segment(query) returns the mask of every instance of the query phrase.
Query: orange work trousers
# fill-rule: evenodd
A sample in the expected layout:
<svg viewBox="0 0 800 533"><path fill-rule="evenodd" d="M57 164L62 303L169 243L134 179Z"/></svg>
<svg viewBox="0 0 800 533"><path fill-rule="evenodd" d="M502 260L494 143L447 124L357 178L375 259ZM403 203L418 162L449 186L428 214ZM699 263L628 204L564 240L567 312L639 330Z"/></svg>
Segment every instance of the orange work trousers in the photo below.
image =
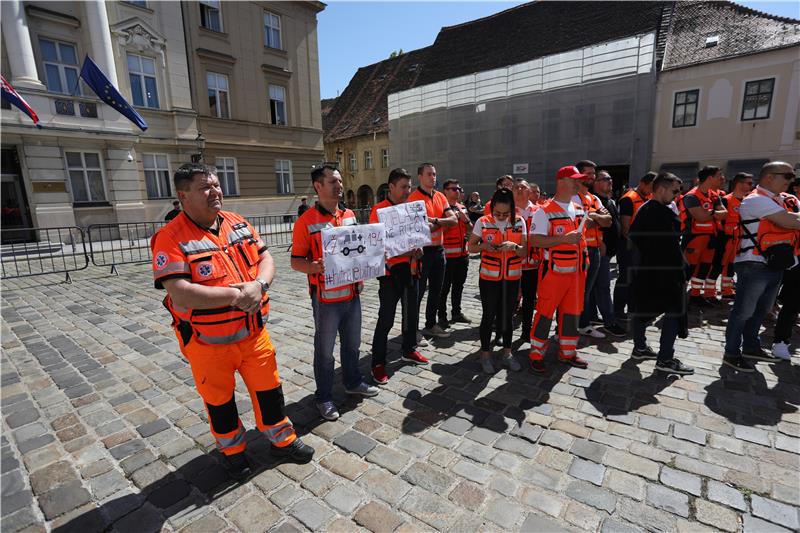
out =
<svg viewBox="0 0 800 533"><path fill-rule="evenodd" d="M714 249L710 248L712 235L694 235L688 242L685 248L685 256L690 268L690 296L700 296L703 290L705 281L711 271L714 255Z"/></svg>
<svg viewBox="0 0 800 533"><path fill-rule="evenodd" d="M721 288L723 296L731 296L735 294L734 281L734 271L733 267L737 249L738 241L733 237L729 235L725 242L725 246L722 258Z"/></svg>
<svg viewBox="0 0 800 533"><path fill-rule="evenodd" d="M194 337L184 346L179 333L178 337L182 352L190 364L196 387L206 405L211 431L221 452L227 455L243 452L245 448L245 429L239 417L234 395L236 370L240 374L248 390L252 402L257 428L277 447L289 446L296 438L294 427L285 413L285 404L275 358L275 351L265 327L260 334L235 344L219 345L200 344Z"/></svg>
<svg viewBox="0 0 800 533"><path fill-rule="evenodd" d="M529 356L531 360L543 360L553 318L558 311L558 335L560 348L559 357L563 359L571 359L577 355L578 333L579 318L583 310L585 283L585 274L582 270L575 273L557 273L549 269L543 264L540 270L535 314L531 331L531 350Z"/></svg>

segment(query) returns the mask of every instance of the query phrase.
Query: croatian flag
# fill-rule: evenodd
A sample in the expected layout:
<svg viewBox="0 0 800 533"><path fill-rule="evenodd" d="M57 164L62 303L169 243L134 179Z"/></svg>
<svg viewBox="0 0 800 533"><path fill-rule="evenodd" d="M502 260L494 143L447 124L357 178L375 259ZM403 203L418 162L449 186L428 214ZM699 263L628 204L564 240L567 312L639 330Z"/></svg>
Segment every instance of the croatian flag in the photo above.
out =
<svg viewBox="0 0 800 533"><path fill-rule="evenodd" d="M87 55L85 58L81 71L80 76L93 91L107 104L112 107L135 124L143 131L147 130L148 126L146 122L141 115L137 112L128 103L94 61Z"/></svg>
<svg viewBox="0 0 800 533"><path fill-rule="evenodd" d="M39 120L37 115L28 104L7 81L4 77L0 76L0 96L11 104L18 108L24 113L29 116L38 129L42 127L42 126L38 124Z"/></svg>

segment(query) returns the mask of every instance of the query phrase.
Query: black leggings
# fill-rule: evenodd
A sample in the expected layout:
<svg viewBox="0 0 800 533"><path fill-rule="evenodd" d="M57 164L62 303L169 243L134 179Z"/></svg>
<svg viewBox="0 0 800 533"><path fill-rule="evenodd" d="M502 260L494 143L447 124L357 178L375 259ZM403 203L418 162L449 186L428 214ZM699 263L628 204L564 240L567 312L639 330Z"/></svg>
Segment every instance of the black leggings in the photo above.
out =
<svg viewBox="0 0 800 533"><path fill-rule="evenodd" d="M784 272L782 287L778 297L781 307L775 327L774 334L774 342L784 342L789 343L792 333L792 328L796 325L798 316L800 312L800 265Z"/></svg>
<svg viewBox="0 0 800 533"><path fill-rule="evenodd" d="M503 348L511 348L513 331L512 326L512 318L516 305L520 281L516 280L512 281L508 280L492 281L479 279L479 287L483 312L479 330L480 334L481 351L491 351L491 336L497 320L503 343Z"/></svg>

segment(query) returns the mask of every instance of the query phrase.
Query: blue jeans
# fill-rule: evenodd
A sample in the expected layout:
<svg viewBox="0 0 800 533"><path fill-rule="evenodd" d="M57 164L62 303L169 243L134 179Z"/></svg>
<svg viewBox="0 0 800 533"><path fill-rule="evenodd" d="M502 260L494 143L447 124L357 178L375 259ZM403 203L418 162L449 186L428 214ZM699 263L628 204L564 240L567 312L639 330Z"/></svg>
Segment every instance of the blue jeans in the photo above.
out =
<svg viewBox="0 0 800 533"><path fill-rule="evenodd" d="M657 362L665 362L673 359L674 355L674 344L679 332L680 320L679 316L669 315L665 315L662 322L659 351L657 357ZM635 349L639 350L643 350L647 348L646 334L646 327L654 320L651 318L643 317L636 314L631 314L631 327L633 335Z"/></svg>
<svg viewBox="0 0 800 533"><path fill-rule="evenodd" d="M589 326L592 311L589 309L590 305L589 306L592 291L596 281L600 264L600 255L598 247L588 247L589 265L586 276L584 296L583 309L579 323L579 328L584 328Z"/></svg>
<svg viewBox="0 0 800 533"><path fill-rule="evenodd" d="M596 281L589 300L589 316L590 320L595 318L598 310L602 317L604 326L610 326L615 325L616 321L612 302L610 286L611 277L610 272L610 258L606 256L601 256Z"/></svg>
<svg viewBox="0 0 800 533"><path fill-rule="evenodd" d="M733 264L736 275L736 294L734 304L729 317L725 335L726 339L725 356L740 357L742 349L749 351L758 351L761 347L758 332L767 313L774 304L783 275L783 271L770 270L763 262L748 261Z"/></svg>
<svg viewBox="0 0 800 533"><path fill-rule="evenodd" d="M334 303L323 303L318 301L316 294L312 294L312 306L315 324L314 347L314 374L316 385L315 399L319 403L331 401L334 375L334 358L333 353L337 332L340 338L340 358L343 371L343 382L346 389L353 389L363 381L358 367L361 336L361 311L360 296L355 296L352 300Z"/></svg>

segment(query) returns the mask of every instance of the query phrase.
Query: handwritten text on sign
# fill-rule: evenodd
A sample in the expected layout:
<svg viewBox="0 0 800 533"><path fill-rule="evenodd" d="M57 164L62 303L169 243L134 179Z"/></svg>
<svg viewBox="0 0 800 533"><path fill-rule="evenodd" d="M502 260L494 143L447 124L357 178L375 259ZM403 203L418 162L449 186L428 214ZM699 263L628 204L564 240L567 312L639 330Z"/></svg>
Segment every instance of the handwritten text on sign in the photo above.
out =
<svg viewBox="0 0 800 533"><path fill-rule="evenodd" d="M384 255L384 224L374 224L324 228L321 233L323 251L324 273L324 279L326 288L330 289L381 276L385 274Z"/></svg>
<svg viewBox="0 0 800 533"><path fill-rule="evenodd" d="M383 208L377 210L378 219L386 226L386 256L390 258L431 244L431 235L427 220L427 215L424 201L416 201Z"/></svg>

